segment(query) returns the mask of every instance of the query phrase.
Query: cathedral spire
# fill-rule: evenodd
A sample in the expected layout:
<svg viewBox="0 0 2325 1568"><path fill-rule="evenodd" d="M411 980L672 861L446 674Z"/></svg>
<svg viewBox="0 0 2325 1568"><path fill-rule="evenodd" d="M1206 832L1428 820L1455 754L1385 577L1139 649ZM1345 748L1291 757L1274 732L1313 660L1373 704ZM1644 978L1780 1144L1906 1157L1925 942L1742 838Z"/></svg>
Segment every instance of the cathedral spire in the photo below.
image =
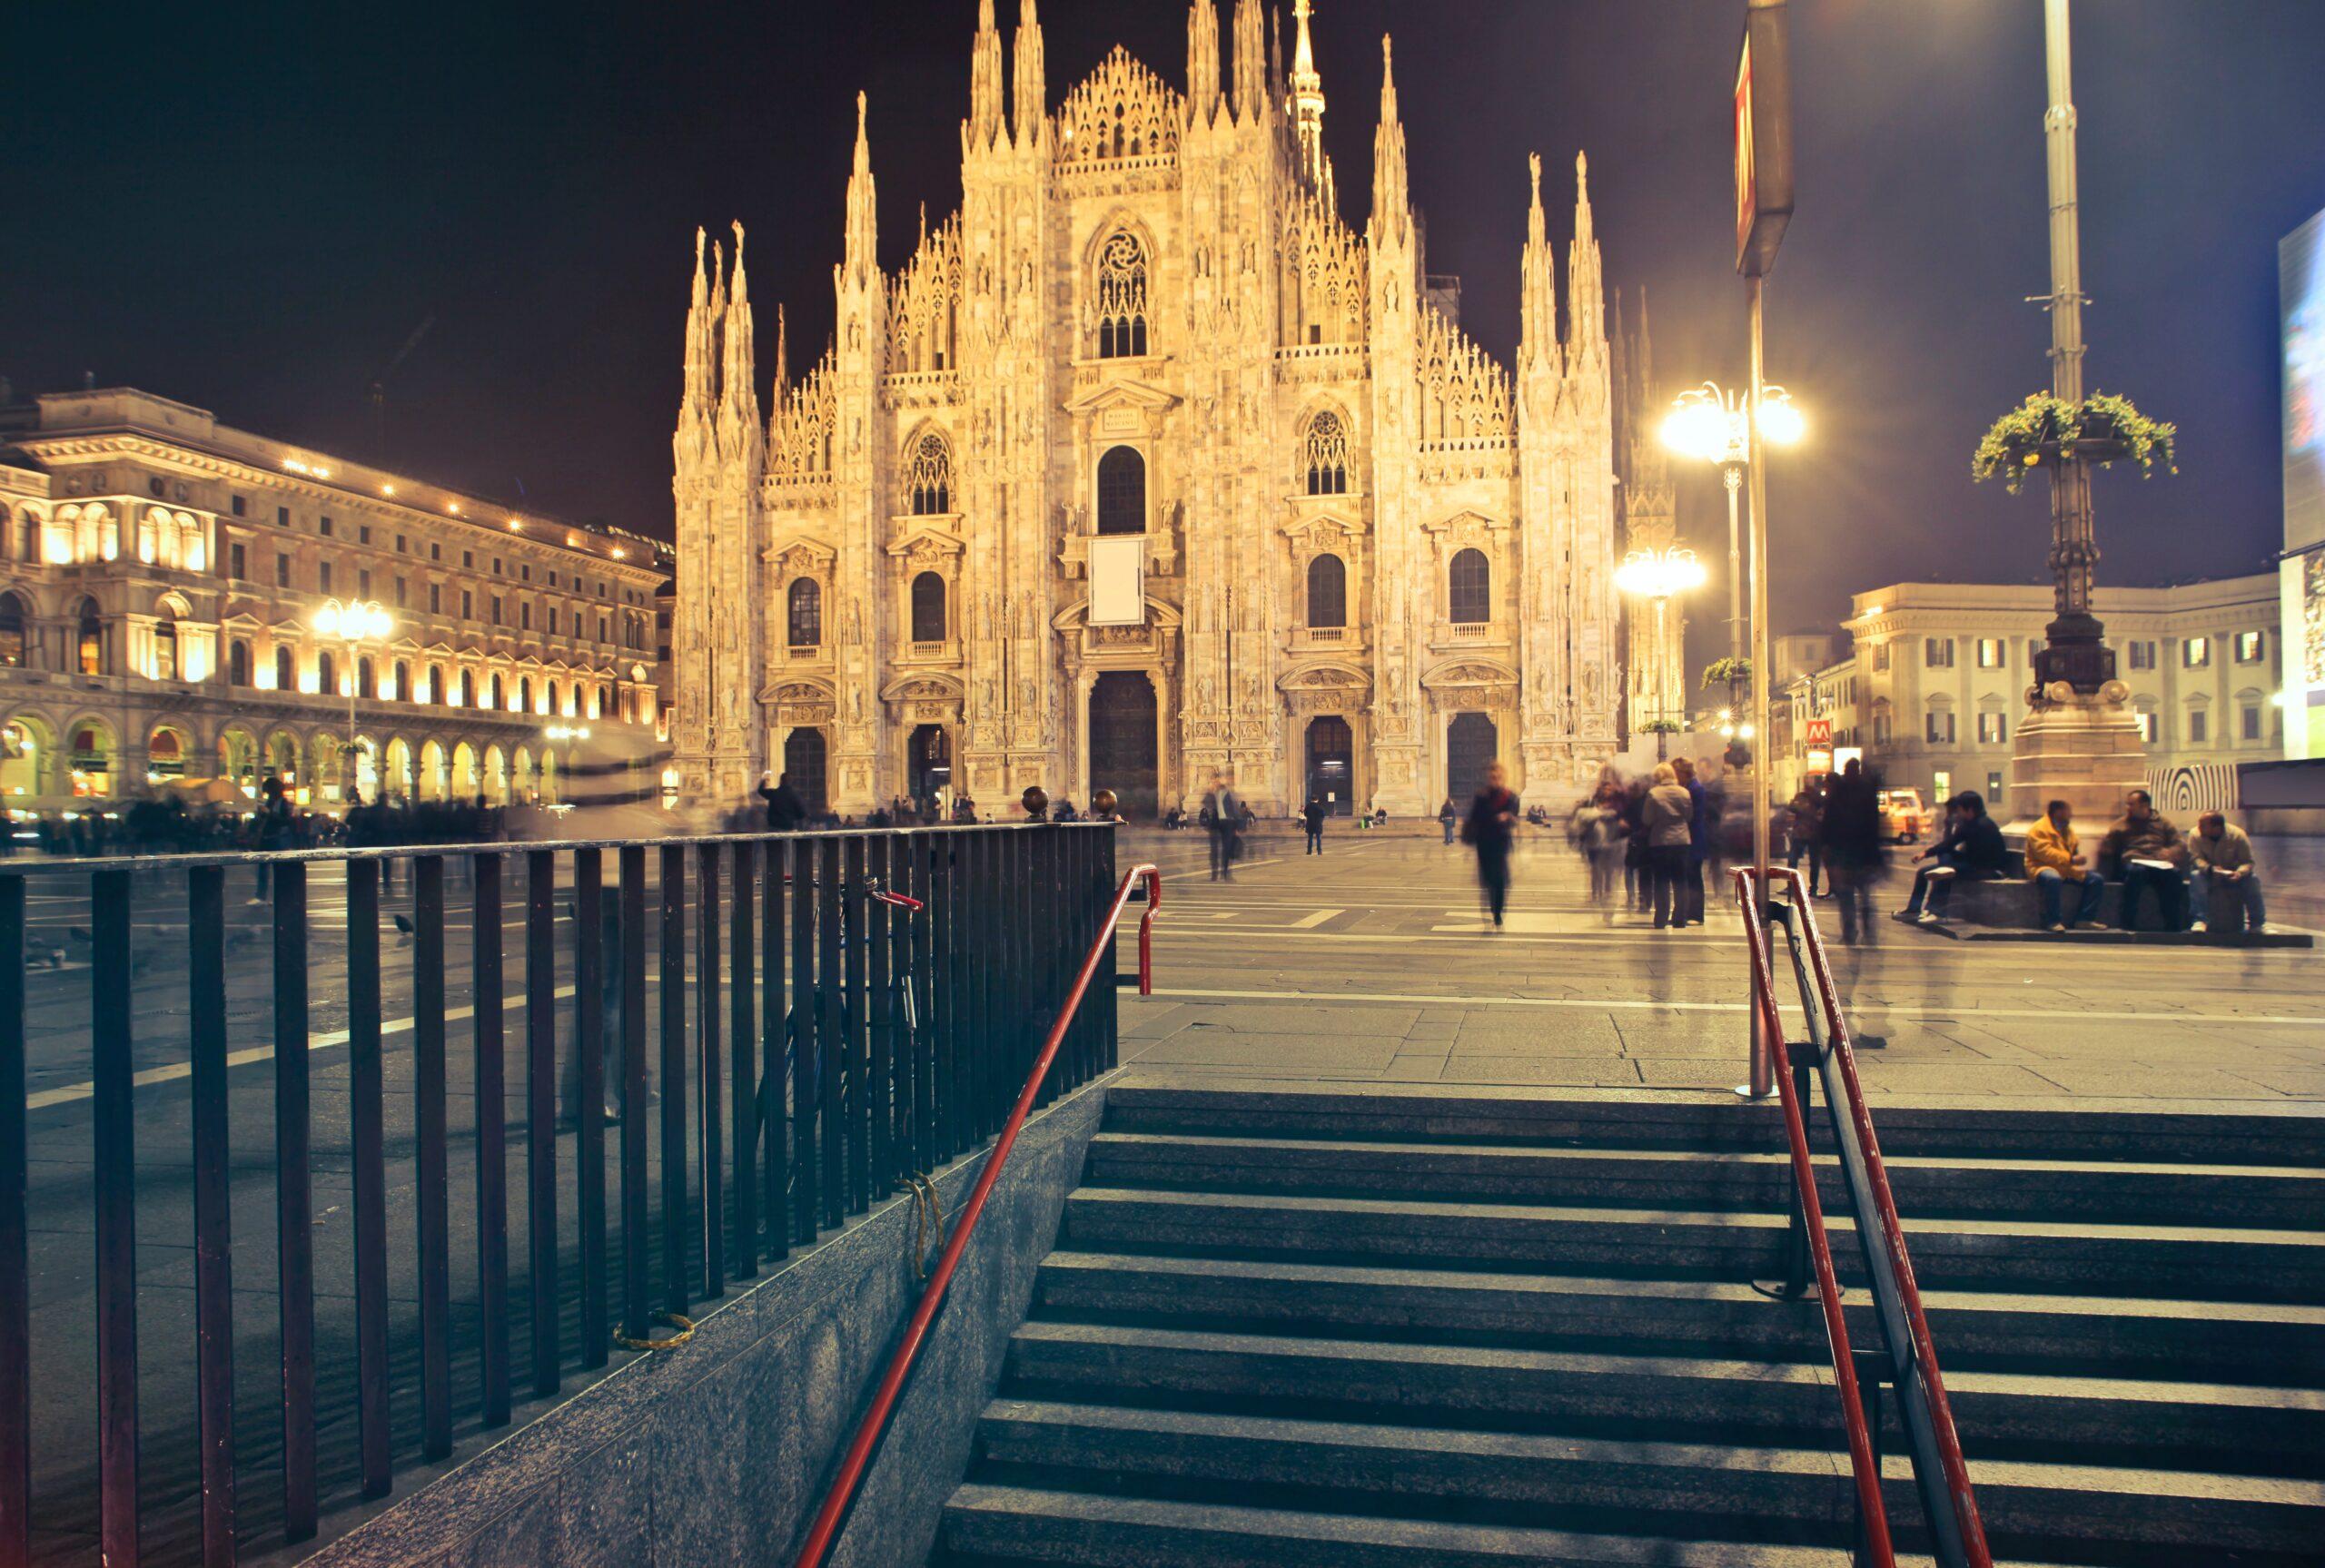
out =
<svg viewBox="0 0 2325 1568"><path fill-rule="evenodd" d="M709 282L706 269L706 232L700 226L697 228L695 262L686 332L686 360L683 384L681 419L686 420L705 417L715 399L716 370L711 349L712 332L709 308Z"/></svg>
<svg viewBox="0 0 2325 1568"><path fill-rule="evenodd" d="M1409 238L1410 226L1404 133L1399 118L1390 38L1385 34L1382 40L1383 69L1380 118L1375 139L1372 204L1369 232L1402 243Z"/></svg>
<svg viewBox="0 0 2325 1568"><path fill-rule="evenodd" d="M1646 284L1640 283L1638 292L1637 324L1631 350L1631 360L1634 375L1638 386L1642 409L1651 392L1653 378Z"/></svg>
<svg viewBox="0 0 2325 1568"><path fill-rule="evenodd" d="M744 230L738 220L732 226L737 247L721 331L723 353L719 409L721 455L730 459L743 456L762 439L756 390L754 332L744 258Z"/></svg>
<svg viewBox="0 0 2325 1568"><path fill-rule="evenodd" d="M1267 92L1265 82L1264 30L1260 0L1237 0L1233 21L1233 44L1232 59L1233 86L1232 107L1238 121L1248 123L1257 120Z"/></svg>
<svg viewBox="0 0 2325 1568"><path fill-rule="evenodd" d="M1281 5L1271 6L1268 18L1268 50L1267 96L1272 104L1288 95L1288 84L1283 67L1281 43Z"/></svg>
<svg viewBox="0 0 2325 1568"><path fill-rule="evenodd" d="M778 404L782 394L787 388L787 330L784 308L779 302L777 308L777 327L773 364L775 394Z"/></svg>
<svg viewBox="0 0 2325 1568"><path fill-rule="evenodd" d="M1192 0L1188 21L1188 104L1192 123L1209 125L1215 114L1220 90L1220 42L1215 0Z"/></svg>
<svg viewBox="0 0 2325 1568"><path fill-rule="evenodd" d="M1036 0L1022 0L1019 24L1014 39L1014 120L1015 143L1022 151L1042 141L1046 113L1045 70L1043 36L1037 13Z"/></svg>
<svg viewBox="0 0 2325 1568"><path fill-rule="evenodd" d="M1003 44L995 23L994 0L980 0L977 29L973 52L971 111L965 133L971 150L988 150L1004 127L1003 89Z"/></svg>
<svg viewBox="0 0 2325 1568"><path fill-rule="evenodd" d="M1576 163L1577 189L1574 237L1570 246L1568 276L1569 311L1568 342L1577 347L1601 345L1605 342L1603 294L1599 248L1595 237L1587 184L1587 155L1578 152Z"/></svg>
<svg viewBox="0 0 2325 1568"><path fill-rule="evenodd" d="M1320 75L1315 67L1311 26L1311 0L1295 0L1294 15L1297 32L1290 84L1301 166L1320 191L1325 186L1325 163L1321 137L1321 123L1325 108L1325 98Z"/></svg>
<svg viewBox="0 0 2325 1568"><path fill-rule="evenodd" d="M866 127L867 98L861 91L857 95L858 120L852 167L846 196L846 223L843 272L861 283L876 271L876 219L874 180L871 173Z"/></svg>
<svg viewBox="0 0 2325 1568"><path fill-rule="evenodd" d="M1528 158L1531 183L1527 240L1521 254L1521 304L1520 352L1521 372L1542 355L1554 353L1558 343L1555 255L1547 239L1546 217L1540 196L1541 160L1538 153Z"/></svg>

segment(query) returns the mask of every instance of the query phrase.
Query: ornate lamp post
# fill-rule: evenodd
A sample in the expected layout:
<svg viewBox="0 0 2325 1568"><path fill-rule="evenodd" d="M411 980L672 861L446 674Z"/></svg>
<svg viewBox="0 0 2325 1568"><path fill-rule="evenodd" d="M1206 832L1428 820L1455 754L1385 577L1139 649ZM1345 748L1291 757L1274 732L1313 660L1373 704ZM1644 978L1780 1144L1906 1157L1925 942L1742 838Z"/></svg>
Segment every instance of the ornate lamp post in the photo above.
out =
<svg viewBox="0 0 2325 1568"><path fill-rule="evenodd" d="M1660 431L1665 445L1677 454L1718 467L1727 498L1729 552L1729 656L1739 663L1745 658L1742 552L1739 496L1750 464L1751 418L1746 399L1708 381L1677 398ZM1782 387L1763 388L1760 432L1765 441L1783 446L1796 444L1805 432L1805 420Z"/></svg>
<svg viewBox="0 0 2325 1568"><path fill-rule="evenodd" d="M1655 657L1657 666L1652 676L1657 707L1650 724L1657 735L1658 761L1663 759L1669 719L1665 708L1673 673L1660 666L1667 658L1667 640L1665 621L1667 601L1675 594L1692 590L1704 583L1707 574L1691 548L1675 546L1666 549L1644 549L1629 551L1616 574L1616 585L1620 591L1651 599L1655 608Z"/></svg>
<svg viewBox="0 0 2325 1568"><path fill-rule="evenodd" d="M349 718L349 733L341 781L341 803L347 804L354 785L351 775L356 752L356 705L358 684L355 658L358 649L367 644L384 642L393 630L392 617L381 603L364 600L341 601L334 597L315 611L311 624L320 636L344 644L349 661L346 675Z"/></svg>

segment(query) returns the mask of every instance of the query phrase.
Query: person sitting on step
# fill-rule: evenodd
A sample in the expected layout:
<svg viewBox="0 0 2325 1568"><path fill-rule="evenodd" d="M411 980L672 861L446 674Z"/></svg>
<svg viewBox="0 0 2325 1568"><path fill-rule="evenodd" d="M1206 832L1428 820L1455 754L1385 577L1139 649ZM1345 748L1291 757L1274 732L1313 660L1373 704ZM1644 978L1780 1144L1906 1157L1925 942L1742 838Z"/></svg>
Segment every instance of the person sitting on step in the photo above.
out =
<svg viewBox="0 0 2325 1568"><path fill-rule="evenodd" d="M2043 817L2030 827L2023 851L2027 874L2036 886L2040 902L2042 927L2053 932L2095 927L2105 884L2086 864L2072 824L2070 805L2065 800L2050 801ZM2071 915L2062 906L2069 895L2076 902Z"/></svg>

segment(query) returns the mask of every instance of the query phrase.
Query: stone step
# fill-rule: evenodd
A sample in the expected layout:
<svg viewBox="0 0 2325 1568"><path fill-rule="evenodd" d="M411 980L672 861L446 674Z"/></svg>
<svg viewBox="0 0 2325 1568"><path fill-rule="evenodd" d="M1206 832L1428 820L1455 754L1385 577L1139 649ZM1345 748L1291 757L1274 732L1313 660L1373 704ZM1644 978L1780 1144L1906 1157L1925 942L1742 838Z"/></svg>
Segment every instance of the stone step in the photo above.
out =
<svg viewBox="0 0 2325 1568"><path fill-rule="evenodd" d="M1017 1396L1075 1400L1122 1398L1197 1408L1269 1407L1403 1424L1462 1423L1676 1438L1715 1432L1765 1441L1823 1442L1839 1417L1829 1364L1319 1338L1038 1320L1024 1324L1012 1340L1004 1387ZM1971 1454L2109 1453L2143 1465L2200 1466L2245 1474L2325 1474L2325 1393L2238 1386L2073 1377L1953 1369L1946 1377L1957 1423Z"/></svg>
<svg viewBox="0 0 2325 1568"><path fill-rule="evenodd" d="M1728 1093L1563 1088L1551 1096L1520 1086L1310 1085L1263 1080L1226 1080L1192 1086L1133 1073L1108 1090L1108 1130L1412 1141L1465 1140L1699 1149L1784 1149L1781 1112L1774 1100L1746 1102ZM2083 1099L2002 1105L1990 1099L1882 1096L1874 1109L1884 1156L2017 1157L2200 1165L2254 1162L2299 1169L2325 1164L2325 1104L2227 1101L2159 1111L2149 1102L2097 1102ZM1811 1128L1822 1147L1821 1109Z"/></svg>
<svg viewBox="0 0 2325 1568"><path fill-rule="evenodd" d="M1201 1496L1227 1485L1240 1501L1267 1491L1314 1505L1471 1518L1536 1527L1586 1518L1607 1522L1655 1516L1657 1533L1838 1543L1845 1539L1855 1504L1845 1452L1707 1443L1664 1443L997 1398L988 1405L977 1430L978 1464L1048 1477L1077 1473L1119 1478L1125 1490Z"/></svg>
<svg viewBox="0 0 2325 1568"><path fill-rule="evenodd" d="M1538 1270L1743 1279L1777 1267L1787 1221L1783 1214L1425 1201L1201 1191L1175 1192L1083 1186L1067 1199L1062 1240L1073 1248L1306 1257L1317 1261L1499 1265ZM1906 1227L1916 1277L1930 1288L1997 1288L2315 1303L2325 1300L2325 1233L2146 1225L2063 1224L2003 1219L1914 1219ZM1827 1215L1842 1278L1855 1280L1860 1266L1846 1218Z"/></svg>
<svg viewBox="0 0 2325 1568"><path fill-rule="evenodd" d="M1103 1131L1090 1147L1089 1180L1106 1186L1597 1203L1627 1207L1778 1209L1789 1201L1789 1156L1773 1149L1680 1150L1476 1142L1455 1143ZM2299 1227L2325 1214L2325 1170L2276 1167L2135 1164L2092 1160L1957 1159L1900 1155L1885 1161L1897 1201L1906 1216L2082 1218L2180 1224ZM1820 1189L1828 1207L1844 1201L1837 1166L1829 1159L1820 1162Z"/></svg>
<svg viewBox="0 0 2325 1568"><path fill-rule="evenodd" d="M1741 1281L1529 1275L1276 1259L1199 1258L1061 1249L1050 1254L1038 1277L1034 1311L1041 1317L1371 1338L1584 1348L1830 1363L1819 1311L1814 1301L1774 1302ZM1924 1305L1944 1366L2218 1380L2310 1388L2325 1387L2325 1308L2309 1306L1924 1290ZM1844 1300L1853 1344L1878 1345L1878 1328L1868 1293L1852 1289Z"/></svg>
<svg viewBox="0 0 2325 1568"><path fill-rule="evenodd" d="M1651 1520L1655 1534L1835 1545L1846 1542L1855 1507L1845 1454L1803 1447L1631 1441L995 1399L979 1425L978 1447L986 1479L1043 1481L1080 1474L1110 1488L1206 1501L1224 1486L1242 1505L1268 1501L1535 1528L1556 1525L1618 1535ZM2169 1548L2212 1553L2206 1560L2293 1561L2325 1533L2325 1483L2026 1461L1974 1460L1971 1476L1989 1536L2003 1549L2089 1561ZM1884 1462L1885 1497L1894 1520L1918 1517L1908 1461L1894 1454Z"/></svg>
<svg viewBox="0 0 2325 1568"><path fill-rule="evenodd" d="M972 1482L959 1489L948 1504L941 1528L948 1562L961 1568L1037 1563L1073 1568L1848 1568L1849 1553L1838 1548L1686 1541L1248 1506Z"/></svg>

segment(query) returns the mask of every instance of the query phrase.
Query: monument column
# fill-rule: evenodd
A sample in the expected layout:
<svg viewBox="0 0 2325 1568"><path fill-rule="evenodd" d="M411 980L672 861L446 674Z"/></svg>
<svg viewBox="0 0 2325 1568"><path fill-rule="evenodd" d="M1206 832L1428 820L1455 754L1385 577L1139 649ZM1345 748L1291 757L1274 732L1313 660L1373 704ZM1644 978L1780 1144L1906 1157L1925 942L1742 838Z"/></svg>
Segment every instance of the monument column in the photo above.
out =
<svg viewBox="0 0 2325 1568"><path fill-rule="evenodd" d="M2020 836L2053 799L2067 800L2076 819L2094 828L2117 817L2125 791L2146 785L2143 747L2101 623L2092 610L2095 545L2088 462L2069 451L2051 466L2053 537L2049 561L2054 578L2054 617L2046 629L2047 646L2037 657L2029 713L2018 727L2012 764L2008 832ZM2079 222L2075 161L2075 113L2072 101L2067 0L2044 0L2049 101L2044 118L2050 203L2053 394L2072 407L2083 401Z"/></svg>

